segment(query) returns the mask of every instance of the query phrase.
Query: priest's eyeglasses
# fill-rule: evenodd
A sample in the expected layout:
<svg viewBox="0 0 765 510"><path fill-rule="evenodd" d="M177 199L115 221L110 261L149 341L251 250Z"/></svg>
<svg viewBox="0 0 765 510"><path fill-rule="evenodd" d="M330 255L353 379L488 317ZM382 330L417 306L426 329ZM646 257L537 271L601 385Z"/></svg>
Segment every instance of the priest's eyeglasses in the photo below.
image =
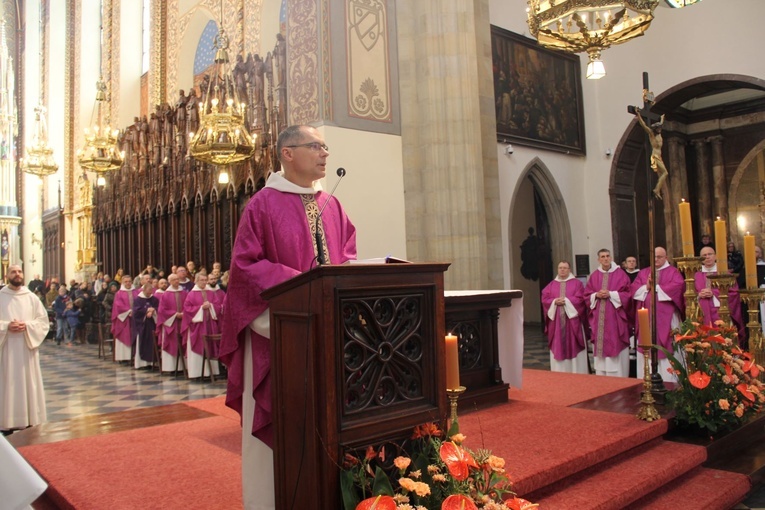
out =
<svg viewBox="0 0 765 510"><path fill-rule="evenodd" d="M313 152L318 152L323 149L324 151L329 152L329 147L325 144L317 142L310 142L296 145L284 146L290 148L294 148L305 147L310 148Z"/></svg>

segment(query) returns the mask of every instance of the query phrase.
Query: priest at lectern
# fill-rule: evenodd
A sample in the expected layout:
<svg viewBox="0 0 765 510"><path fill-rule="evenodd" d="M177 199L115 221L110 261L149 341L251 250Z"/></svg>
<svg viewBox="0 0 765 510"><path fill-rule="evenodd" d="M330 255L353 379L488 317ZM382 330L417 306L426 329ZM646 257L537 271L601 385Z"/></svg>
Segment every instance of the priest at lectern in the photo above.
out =
<svg viewBox="0 0 765 510"><path fill-rule="evenodd" d="M259 510L274 509L273 442L270 361L270 333L268 303L259 296L263 291L315 267L321 250L326 264L340 264L356 258L356 230L336 198L322 191L318 181L324 177L329 151L320 132L310 126L290 126L280 134L277 141L277 152L283 171L269 175L264 188L255 194L243 212L238 229L232 256L228 289L223 308L223 325L220 357L228 368L227 405L241 413L243 426L242 463L244 508Z"/></svg>

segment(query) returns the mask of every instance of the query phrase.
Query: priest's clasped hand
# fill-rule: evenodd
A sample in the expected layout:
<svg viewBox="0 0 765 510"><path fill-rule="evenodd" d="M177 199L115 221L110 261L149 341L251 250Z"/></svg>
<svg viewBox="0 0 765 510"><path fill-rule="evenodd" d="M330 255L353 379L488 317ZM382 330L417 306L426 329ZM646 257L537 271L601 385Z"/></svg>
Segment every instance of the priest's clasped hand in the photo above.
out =
<svg viewBox="0 0 765 510"><path fill-rule="evenodd" d="M26 326L25 323L17 320L12 320L9 325L9 331L15 333L22 332L26 330Z"/></svg>

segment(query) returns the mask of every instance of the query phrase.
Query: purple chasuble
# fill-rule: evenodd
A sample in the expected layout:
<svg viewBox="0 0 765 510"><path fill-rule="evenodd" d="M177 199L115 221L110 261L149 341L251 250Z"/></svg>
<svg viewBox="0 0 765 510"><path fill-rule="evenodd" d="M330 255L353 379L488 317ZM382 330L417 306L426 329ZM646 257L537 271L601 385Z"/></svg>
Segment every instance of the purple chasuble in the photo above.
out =
<svg viewBox="0 0 765 510"><path fill-rule="evenodd" d="M738 332L739 343L745 339L745 325L742 319L742 314L740 297L738 292L739 288L735 279L733 284L728 291L728 306L731 318ZM710 298L698 298L699 307L703 316L703 323L707 325L713 325L716 321L720 320L719 313L719 305L715 305L714 299ZM695 287L697 294L702 290L706 288L710 289L719 304L719 289L711 286L710 281L706 278L706 274L717 274L715 266L715 271L706 272L700 271L695 273Z"/></svg>
<svg viewBox="0 0 765 510"><path fill-rule="evenodd" d="M656 318L657 322L656 329L656 342L672 353L672 317L676 311L679 315L679 320L683 320L685 309L684 293L685 289L685 283L684 278L678 269L668 263L661 268L656 270L656 285L670 300L661 300L658 291L656 297L657 309ZM635 301L635 309L646 307L649 311L649 319L652 320L650 291L643 296L641 291L650 290L645 288L652 268L648 267L641 270L631 287L632 296ZM639 325L635 322L635 336L639 336ZM666 357L660 350L657 355L662 359ZM638 347L638 351L642 353L642 349ZM637 298L636 293L642 298Z"/></svg>
<svg viewBox="0 0 765 510"><path fill-rule="evenodd" d="M584 287L580 281L575 278L571 278L565 281L553 280L543 289L541 296L545 321L545 332L548 339L548 345L553 355L555 360L561 361L575 358L585 347L585 343L583 331L583 321L586 311L586 305L584 297ZM565 297L576 310L577 315L573 317L567 317L565 306L555 306L554 319L550 319L548 312L553 304L554 300L561 297Z"/></svg>
<svg viewBox="0 0 765 510"><path fill-rule="evenodd" d="M211 291L199 289L197 286L188 294L184 303L181 331L183 338L183 344L188 350L187 339L191 342L191 350L199 355L203 355L204 351L204 340L203 336L207 334L218 334L220 330L218 325L220 320L213 319L212 313L208 310L203 311L203 320L200 322L193 322L195 317L205 302L210 302L216 318L221 319L221 306Z"/></svg>
<svg viewBox="0 0 765 510"><path fill-rule="evenodd" d="M129 316L123 321L117 317L127 311L132 311L133 301L133 289L128 290L122 288L115 293L111 318L112 322L111 331L115 339L130 347L135 337L133 333L133 318Z"/></svg>
<svg viewBox="0 0 765 510"><path fill-rule="evenodd" d="M260 297L263 291L311 269L315 264L314 240L301 194L280 191L269 186L274 178L285 180L279 173L269 177L269 183L249 201L240 220L232 255L229 283L223 306L225 319L222 323L221 358L228 368L227 405L241 413L244 382L243 362L253 363L253 396L256 402L252 433L270 447L273 443L273 432L271 424L270 340L251 330L252 360L244 360L244 346L246 330L252 321L268 308L268 303ZM332 196L321 217L329 255L328 263L341 264L356 257L356 231L337 199ZM320 191L314 196L319 208L324 207L328 194Z"/></svg>
<svg viewBox="0 0 765 510"><path fill-rule="evenodd" d="M174 317L176 313L183 312L183 306L188 292L181 287L176 292L170 286L162 295L159 299L159 304L157 320L157 326L159 341L162 350L173 356L177 356L178 352L178 348L177 335L180 334L182 320ZM170 326L164 325L172 316L174 318Z"/></svg>
<svg viewBox="0 0 765 510"><path fill-rule="evenodd" d="M588 321L590 328L594 352L594 356L601 358L618 356L620 352L629 346L629 338L630 334L627 311L631 301L630 280L626 273L616 265L612 265L611 271L606 272L598 268L590 275L584 292L588 310ZM607 299L599 299L593 295L601 290L609 291L611 297ZM616 295L621 305L617 307L612 300Z"/></svg>

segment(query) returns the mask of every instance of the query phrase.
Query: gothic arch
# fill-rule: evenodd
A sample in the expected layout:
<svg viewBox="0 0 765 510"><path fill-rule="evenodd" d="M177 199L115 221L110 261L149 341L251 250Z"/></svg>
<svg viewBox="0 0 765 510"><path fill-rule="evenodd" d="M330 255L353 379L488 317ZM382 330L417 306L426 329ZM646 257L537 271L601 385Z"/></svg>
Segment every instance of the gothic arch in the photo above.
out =
<svg viewBox="0 0 765 510"><path fill-rule="evenodd" d="M652 258L647 249L647 188L643 174L647 165L644 147L645 134L634 117L628 125L614 152L609 183L609 193L611 206L612 236L616 259L620 260L629 255L637 255L641 266L649 265ZM653 109L657 113L671 114L687 102L695 98L740 89L753 89L765 91L765 80L745 75L729 74L700 76L680 83L657 95ZM677 252L676 240L679 236L674 199L682 187L681 177L674 175L670 164L670 178L663 193L664 200L655 202L656 245L664 244L670 256ZM665 137L664 157L665 161L670 149L671 136L675 136L682 145L687 142L683 133L670 134ZM728 191L730 197L734 187L733 180ZM731 215L735 212L729 204Z"/></svg>
<svg viewBox="0 0 765 510"><path fill-rule="evenodd" d="M738 217L738 205L736 199L741 180L746 169L751 165L753 161L761 152L765 151L765 138L756 145L746 154L737 167L728 189L728 201L731 221ZM736 235L737 229L733 229L734 235L731 236L731 240L738 246L741 246L741 239ZM758 243L762 232L753 232L758 238ZM760 200L763 201L763 191L761 188L760 193Z"/></svg>
<svg viewBox="0 0 765 510"><path fill-rule="evenodd" d="M556 182L548 168L539 157L535 157L527 165L518 179L511 203L516 204L516 196L523 181L528 177L538 192L548 216L550 229L550 238L552 259L556 265L559 260L569 260L573 264L573 254L571 230L569 218L564 199ZM512 220L515 205L510 209L509 234L509 252L512 253L515 248L520 245L523 239L512 239Z"/></svg>

